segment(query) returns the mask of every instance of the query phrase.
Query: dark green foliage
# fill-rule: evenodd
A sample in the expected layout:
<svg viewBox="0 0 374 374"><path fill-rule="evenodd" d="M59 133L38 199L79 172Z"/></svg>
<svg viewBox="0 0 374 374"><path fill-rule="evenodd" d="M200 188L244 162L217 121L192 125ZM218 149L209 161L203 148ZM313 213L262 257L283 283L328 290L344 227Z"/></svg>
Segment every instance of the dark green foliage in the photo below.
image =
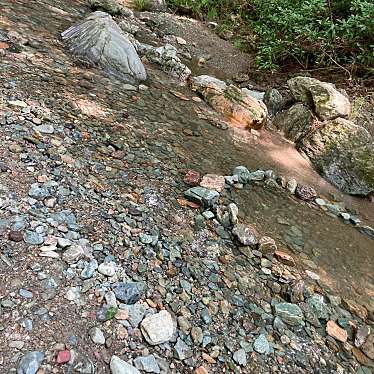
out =
<svg viewBox="0 0 374 374"><path fill-rule="evenodd" d="M296 61L302 66L339 64L354 67L365 67L372 70L374 65L374 1L368 0L244 0L168 0L170 6L194 16L209 19L219 19L227 23L232 22L232 15L238 16L256 33L257 61L258 67L265 69L274 69L284 62Z"/></svg>

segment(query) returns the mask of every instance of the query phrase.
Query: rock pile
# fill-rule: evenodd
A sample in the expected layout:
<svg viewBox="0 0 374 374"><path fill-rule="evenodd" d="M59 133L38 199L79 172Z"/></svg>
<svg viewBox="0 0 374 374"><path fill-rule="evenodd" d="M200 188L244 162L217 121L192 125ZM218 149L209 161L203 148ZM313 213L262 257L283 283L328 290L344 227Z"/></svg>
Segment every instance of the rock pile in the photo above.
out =
<svg viewBox="0 0 374 374"><path fill-rule="evenodd" d="M297 102L288 109L277 114L272 123L285 134L287 138L295 142L298 150L309 158L320 173L343 192L355 195L367 195L374 190L374 140L366 129L346 119L351 115L351 105L347 97L337 90L332 84L305 77L297 77L289 80L288 85L293 96Z"/></svg>

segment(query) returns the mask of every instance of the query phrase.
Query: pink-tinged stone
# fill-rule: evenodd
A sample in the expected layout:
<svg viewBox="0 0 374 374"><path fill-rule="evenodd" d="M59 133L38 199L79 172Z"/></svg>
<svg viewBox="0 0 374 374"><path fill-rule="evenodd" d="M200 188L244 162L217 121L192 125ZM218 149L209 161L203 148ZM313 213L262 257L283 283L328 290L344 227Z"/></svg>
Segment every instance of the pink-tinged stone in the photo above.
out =
<svg viewBox="0 0 374 374"><path fill-rule="evenodd" d="M275 251L274 255L278 261L286 265L291 266L295 266L295 262L293 258L293 257L286 253L278 250L279 251Z"/></svg>
<svg viewBox="0 0 374 374"><path fill-rule="evenodd" d="M348 338L347 331L338 326L334 321L331 320L327 322L326 331L328 334L330 336L343 343L347 341L347 336Z"/></svg>
<svg viewBox="0 0 374 374"><path fill-rule="evenodd" d="M193 170L188 170L184 178L184 182L189 185L192 186L198 186L201 178L199 173Z"/></svg>
<svg viewBox="0 0 374 374"><path fill-rule="evenodd" d="M69 350L65 350L63 351L59 351L56 358L56 362L59 364L63 364L69 362L71 357L71 354Z"/></svg>
<svg viewBox="0 0 374 374"><path fill-rule="evenodd" d="M225 184L225 180L224 176L215 175L211 174L208 174L203 177L201 183L200 181L200 186L208 189L217 191L218 192L222 192L224 188Z"/></svg>

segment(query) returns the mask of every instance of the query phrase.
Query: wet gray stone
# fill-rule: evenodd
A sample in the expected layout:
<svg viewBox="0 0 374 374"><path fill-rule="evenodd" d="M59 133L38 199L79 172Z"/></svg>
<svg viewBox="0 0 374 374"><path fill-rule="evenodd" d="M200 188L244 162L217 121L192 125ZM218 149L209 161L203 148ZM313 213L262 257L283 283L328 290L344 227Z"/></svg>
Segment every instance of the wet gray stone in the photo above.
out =
<svg viewBox="0 0 374 374"><path fill-rule="evenodd" d="M160 373L160 369L158 364L154 356L153 355L149 355L147 356L143 356L135 358L133 362L136 368L145 372L150 373L155 373L159 374Z"/></svg>
<svg viewBox="0 0 374 374"><path fill-rule="evenodd" d="M25 354L22 358L18 366L17 370L17 374L36 374L44 358L44 353L39 351L33 351Z"/></svg>

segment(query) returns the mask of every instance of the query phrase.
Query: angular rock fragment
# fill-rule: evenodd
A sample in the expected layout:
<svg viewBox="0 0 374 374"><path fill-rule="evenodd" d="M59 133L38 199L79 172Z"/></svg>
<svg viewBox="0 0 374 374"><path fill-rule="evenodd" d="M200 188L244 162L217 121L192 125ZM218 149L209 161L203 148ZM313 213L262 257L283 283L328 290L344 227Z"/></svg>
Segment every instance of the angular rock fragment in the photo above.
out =
<svg viewBox="0 0 374 374"><path fill-rule="evenodd" d="M172 338L174 331L174 324L170 313L165 310L163 310L158 313L147 317L142 321L141 326L141 330L144 337L149 344L154 345L158 345L164 343L168 341Z"/></svg>
<svg viewBox="0 0 374 374"><path fill-rule="evenodd" d="M289 325L294 326L299 325L303 323L304 316L302 311L298 305L289 303L281 303L275 305L275 314L282 319L282 321Z"/></svg>
<svg viewBox="0 0 374 374"><path fill-rule="evenodd" d="M257 231L253 226L249 225L241 224L237 224L233 229L232 231L233 235L237 238L242 245L249 246L256 246L259 242L259 235Z"/></svg>
<svg viewBox="0 0 374 374"><path fill-rule="evenodd" d="M187 199L200 204L206 207L210 207L215 205L217 202L219 198L219 193L216 191L212 190L202 187L194 187L192 188L191 188L185 192L185 196Z"/></svg>

